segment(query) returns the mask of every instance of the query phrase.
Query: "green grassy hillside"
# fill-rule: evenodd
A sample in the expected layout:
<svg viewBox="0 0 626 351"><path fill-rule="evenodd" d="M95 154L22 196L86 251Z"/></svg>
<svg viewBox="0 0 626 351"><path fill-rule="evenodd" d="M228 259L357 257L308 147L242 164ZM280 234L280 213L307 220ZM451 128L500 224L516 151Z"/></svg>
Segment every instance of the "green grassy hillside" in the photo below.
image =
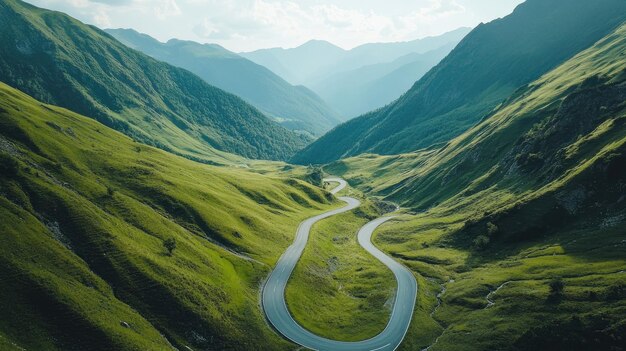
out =
<svg viewBox="0 0 626 351"><path fill-rule="evenodd" d="M237 97L211 86L187 71L155 60L144 54L128 48L99 29L84 24L64 14L40 9L17 0L8 0L0 3L0 47L2 51L0 58L0 80L44 102L68 108L78 113L95 119L142 142L194 159L224 163L237 158L226 153L234 153L248 158L285 159L307 143L308 139L286 130Z"/></svg>
<svg viewBox="0 0 626 351"><path fill-rule="evenodd" d="M623 350L626 332L626 24L616 26L616 22L626 5L623 1L530 0L512 16L478 28L470 37L491 35L494 45L523 32L497 59L517 58L479 80L436 95L420 89L422 101L441 101L456 114L476 108L475 101L484 101L485 116L454 139L416 152L391 156L367 154L330 163L323 170L348 180L364 207L317 223L285 294L288 306L297 322L322 335L343 340L365 339L385 327L395 286L389 272L357 245L355 235L360 226L381 213L377 199L364 199L361 193L400 203L405 209L374 233L375 244L414 271L419 288L413 321L399 350L466 351ZM297 347L280 337L268 324L260 307L260 288L302 220L341 205L322 187L322 169L246 159L209 149L184 148L193 133L170 134L188 157L237 163L237 167L221 167L196 162L141 143L137 133L155 125L140 117L142 127L119 128L134 139L87 117L43 102L0 82L0 321L0 350L292 350ZM196 80L200 78L144 57L145 66L133 66L136 53L98 31L62 16L8 0L0 3L1 33L14 33L20 42L0 36L14 50L0 56L0 72L35 69L27 62L10 61L18 54L42 57L51 77L93 79L84 68L72 77L73 67L60 59L47 61L50 54L85 58L97 70L124 73L118 62L127 62L131 74L151 69ZM18 82L41 93L60 94L71 101L88 101L105 112L101 120L111 125L140 114L148 106L176 110L163 100L138 100L131 88L126 95L110 95L108 88L135 83L101 75L103 82L94 90L65 91L43 84L46 71L38 70L43 80L23 80ZM532 47L530 39L539 37L538 49L556 41L559 55L532 59L518 52ZM75 51L84 40L92 44L94 35L106 41L111 59ZM456 77L457 57L431 72L430 84L442 89L453 81L434 82L437 76ZM114 113L101 102L138 101L143 104ZM174 81L156 81L157 88L173 94L181 91ZM471 87L485 90L466 101L454 94ZM457 50L479 53L469 37ZM561 20L566 12L571 22L547 28L547 22ZM20 33L16 23L35 23L32 31ZM578 36L572 43L558 41L565 33ZM353 124L355 135L369 131ZM531 16L533 11L545 11L544 17ZM547 51L523 51L531 56ZM599 40L583 46L596 34ZM488 99L503 94L497 103ZM27 12L16 15L15 7Z"/></svg>
<svg viewBox="0 0 626 351"><path fill-rule="evenodd" d="M609 147L618 149L624 130L622 123L623 111L621 84L624 79L623 72L626 62L620 53L626 48L626 27L622 26L615 32L512 96L481 123L440 148L395 156L383 156L367 155L334 163L325 169L347 177L367 191L379 193L413 208L429 208L458 194L466 197L494 187L518 188L512 194L519 195L530 189L537 189L562 180L569 174L575 175L581 171L580 167L590 167L589 160L611 153Z"/></svg>
<svg viewBox="0 0 626 351"><path fill-rule="evenodd" d="M450 55L415 84L411 90L393 104L348 122L339 126L297 154L292 161L303 164L323 164L342 158L363 153L392 154L410 152L448 141L474 125L517 89L533 81L610 33L626 19L626 2L619 0L603 0L591 2L583 0L528 0L519 6L511 15L477 27L455 48Z"/></svg>
<svg viewBox="0 0 626 351"><path fill-rule="evenodd" d="M0 346L40 350L130 350L197 349L248 350L252 349L281 350L291 348L266 323L257 302L260 286L281 253L291 243L293 233L301 220L336 206L328 193L299 180L270 175L261 175L252 170L203 165L139 143L92 120L57 107L43 104L4 84L0 84L0 246ZM163 244L167 239L175 239L176 247L170 256ZM267 168L276 175L276 164Z"/></svg>
<svg viewBox="0 0 626 351"><path fill-rule="evenodd" d="M566 350L599 350L620 349L626 334L626 244L624 233L626 226L626 69L626 24L512 96L487 118L469 131L440 148L412 154L382 157L371 155L337 162L326 167L326 171L343 176L363 190L401 202L409 209L399 223L385 227L377 236L377 243L428 280L423 283L414 322L403 349L412 350L432 345L431 350Z"/></svg>
<svg viewBox="0 0 626 351"><path fill-rule="evenodd" d="M186 69L197 75L208 83L237 95L256 107L289 129L318 136L339 124L339 116L316 94L304 87L291 85L268 69L252 62L217 45L203 44L189 41L171 40L166 43L162 43L153 38L129 29L105 30L125 44L155 58Z"/></svg>

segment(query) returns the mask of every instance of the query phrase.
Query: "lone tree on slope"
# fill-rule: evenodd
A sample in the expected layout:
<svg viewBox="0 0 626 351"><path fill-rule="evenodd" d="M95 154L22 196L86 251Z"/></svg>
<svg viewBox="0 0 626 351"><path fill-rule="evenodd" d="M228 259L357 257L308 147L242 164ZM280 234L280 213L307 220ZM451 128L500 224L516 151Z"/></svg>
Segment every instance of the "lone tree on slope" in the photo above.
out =
<svg viewBox="0 0 626 351"><path fill-rule="evenodd" d="M171 256L172 256L173 253L177 246L176 240L173 238L168 238L163 241L163 245L166 250L168 255Z"/></svg>

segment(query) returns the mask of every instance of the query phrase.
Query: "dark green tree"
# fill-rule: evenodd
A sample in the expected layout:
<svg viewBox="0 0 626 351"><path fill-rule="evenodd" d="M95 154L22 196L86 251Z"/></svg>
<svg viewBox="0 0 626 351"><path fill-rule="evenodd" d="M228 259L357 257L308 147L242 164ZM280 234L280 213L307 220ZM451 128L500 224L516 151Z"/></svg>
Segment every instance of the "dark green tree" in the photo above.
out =
<svg viewBox="0 0 626 351"><path fill-rule="evenodd" d="M13 177L17 175L19 169L18 162L14 158L9 155L4 153L0 153L0 175L8 177Z"/></svg>
<svg viewBox="0 0 626 351"><path fill-rule="evenodd" d="M173 253L177 246L176 240L173 238L168 238L163 241L163 245L166 250L168 255L172 257Z"/></svg>
<svg viewBox="0 0 626 351"><path fill-rule="evenodd" d="M479 236L475 238L473 242L475 249L479 250L483 250L488 246L490 242L490 238L484 235L479 235Z"/></svg>
<svg viewBox="0 0 626 351"><path fill-rule="evenodd" d="M565 282L559 277L552 279L549 283L550 293L550 297L555 298L562 297L564 292L565 286Z"/></svg>
<svg viewBox="0 0 626 351"><path fill-rule="evenodd" d="M115 194L115 189L109 186L107 186L107 194L109 197L113 197Z"/></svg>

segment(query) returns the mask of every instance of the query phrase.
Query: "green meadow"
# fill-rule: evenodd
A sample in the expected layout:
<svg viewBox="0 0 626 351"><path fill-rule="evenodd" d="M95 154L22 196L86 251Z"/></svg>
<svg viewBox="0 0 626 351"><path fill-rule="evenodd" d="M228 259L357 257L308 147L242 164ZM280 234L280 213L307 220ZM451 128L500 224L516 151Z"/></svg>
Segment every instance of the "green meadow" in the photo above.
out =
<svg viewBox="0 0 626 351"><path fill-rule="evenodd" d="M351 341L366 340L380 333L385 327L389 318L395 294L395 279L392 273L380 262L368 253L358 244L357 233L362 226L381 215L382 211L375 203L349 187L337 195L358 198L362 203L361 207L349 212L326 219L316 224L313 228L305 251L287 285L286 296L287 305L295 320L305 328L317 334L334 340Z"/></svg>
<svg viewBox="0 0 626 351"><path fill-rule="evenodd" d="M269 350L288 348L289 344L273 332L266 323L257 302L260 286L281 253L290 243L299 221L339 205L327 192L304 181L280 176L284 165L266 163L266 171L277 175L262 175L246 168L222 168L196 163L136 142L91 120L60 108L42 104L3 84L0 88L1 204L0 273L3 282L0 309L4 317L0 322L3 338L22 347L36 349L153 349L195 347L245 349L261 344ZM162 243L172 237L177 247L169 256ZM299 174L306 177L308 171L300 169Z"/></svg>

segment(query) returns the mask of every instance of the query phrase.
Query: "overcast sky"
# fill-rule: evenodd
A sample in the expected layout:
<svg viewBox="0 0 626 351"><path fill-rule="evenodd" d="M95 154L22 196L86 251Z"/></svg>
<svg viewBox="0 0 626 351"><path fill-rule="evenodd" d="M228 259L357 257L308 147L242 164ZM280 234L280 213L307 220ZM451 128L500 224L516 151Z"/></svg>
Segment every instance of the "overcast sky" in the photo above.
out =
<svg viewBox="0 0 626 351"><path fill-rule="evenodd" d="M209 43L217 43L233 51L249 51L261 48L278 47L294 47L312 39L326 40L348 49L364 43L403 41L439 34L464 26L472 26L509 14L522 0L27 0L35 5L65 12L83 21L104 28L133 28L164 41L173 38L185 39Z"/></svg>

